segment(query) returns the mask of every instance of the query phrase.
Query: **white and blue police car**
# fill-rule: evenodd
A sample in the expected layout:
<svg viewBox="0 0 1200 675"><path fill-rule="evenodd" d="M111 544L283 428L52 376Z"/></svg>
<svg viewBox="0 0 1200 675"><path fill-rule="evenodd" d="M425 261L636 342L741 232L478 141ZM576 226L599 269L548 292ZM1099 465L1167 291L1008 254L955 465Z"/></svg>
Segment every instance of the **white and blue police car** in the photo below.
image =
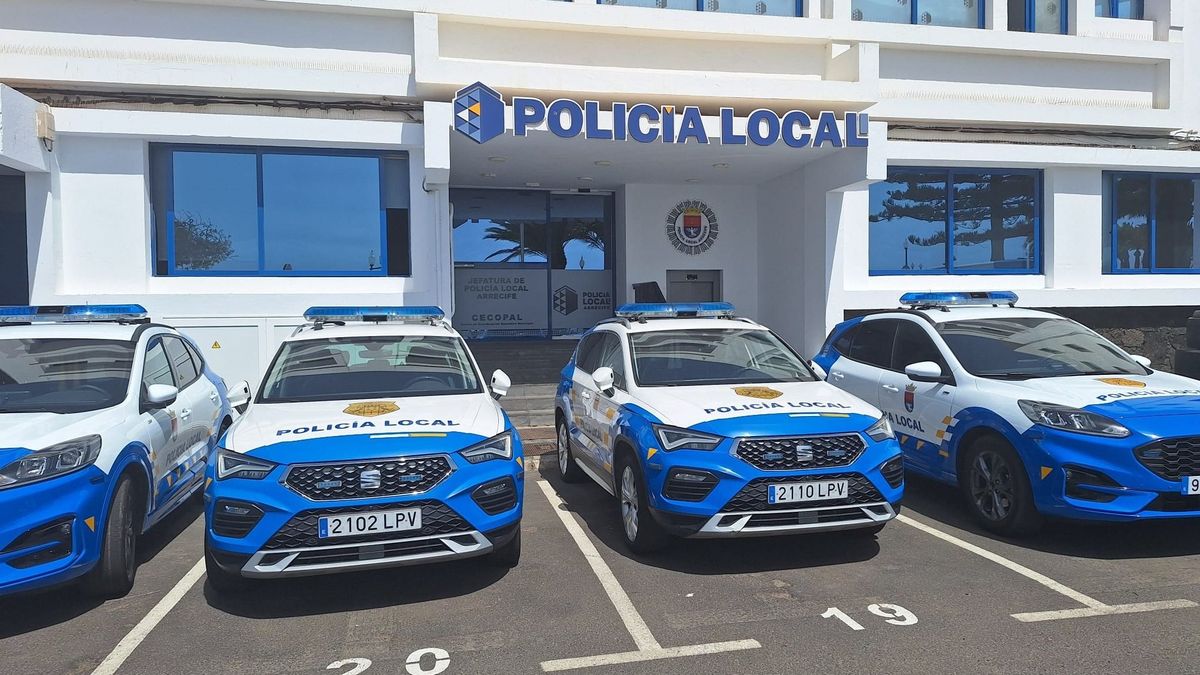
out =
<svg viewBox="0 0 1200 675"><path fill-rule="evenodd" d="M120 597L131 590L137 570L137 537L178 507L202 486L205 462L221 431L233 421L225 383L211 371L194 343L170 327L150 323L145 309L137 305L50 306L0 306L0 594L41 589L80 578L86 591L105 597Z"/></svg>
<svg viewBox="0 0 1200 675"><path fill-rule="evenodd" d="M556 405L558 463L564 481L574 482L586 475L619 499L624 538L634 552L650 551L669 541L670 535L689 537L726 537L787 534L831 530L854 530L864 534L877 532L897 514L903 491L903 463L889 423L876 408L823 382L813 369L767 327L733 316L733 307L726 303L630 304L583 336L561 378Z"/></svg>
<svg viewBox="0 0 1200 675"><path fill-rule="evenodd" d="M960 487L972 512L984 527L1006 535L1034 532L1046 516L1107 521L1200 517L1200 382L1151 369L1147 358L1131 355L1086 327L1054 313L1017 308L1017 296L1010 292L909 293L900 298L904 308L853 319L836 326L814 360L827 371L829 382L881 408L896 430L910 470Z"/></svg>
<svg viewBox="0 0 1200 675"><path fill-rule="evenodd" d="M210 584L219 592L243 587L247 579L310 575L487 555L494 564L511 567L519 562L524 469L521 440L497 401L510 387L509 377L497 370L486 384L467 346L437 307L316 307L305 312L306 322L281 344L250 407L221 440L207 470L205 559Z"/></svg>

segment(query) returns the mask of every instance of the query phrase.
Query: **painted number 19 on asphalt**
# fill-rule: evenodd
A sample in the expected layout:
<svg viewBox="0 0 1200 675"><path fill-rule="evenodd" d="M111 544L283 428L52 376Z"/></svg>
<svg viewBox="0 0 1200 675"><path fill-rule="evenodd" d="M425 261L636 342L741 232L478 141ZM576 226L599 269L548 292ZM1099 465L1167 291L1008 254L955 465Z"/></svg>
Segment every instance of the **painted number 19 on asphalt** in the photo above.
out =
<svg viewBox="0 0 1200 675"><path fill-rule="evenodd" d="M870 613L885 619L886 623L898 626L907 626L919 623L916 615L901 606L893 604L870 604L867 609ZM865 627L856 621L837 607L830 607L820 616L824 618L836 618L855 631L865 630Z"/></svg>

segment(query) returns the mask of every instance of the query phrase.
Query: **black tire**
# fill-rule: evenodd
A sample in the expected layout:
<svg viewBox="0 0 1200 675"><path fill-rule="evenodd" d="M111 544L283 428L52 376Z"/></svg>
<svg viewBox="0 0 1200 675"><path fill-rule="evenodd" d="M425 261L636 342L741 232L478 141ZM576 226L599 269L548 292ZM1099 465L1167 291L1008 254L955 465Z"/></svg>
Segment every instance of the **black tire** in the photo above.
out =
<svg viewBox="0 0 1200 675"><path fill-rule="evenodd" d="M515 568L519 563L521 555L521 531L519 527L511 540L495 549L487 555L486 560L489 564L496 567L509 568Z"/></svg>
<svg viewBox="0 0 1200 675"><path fill-rule="evenodd" d="M664 548L670 540L669 535L654 518L649 511L649 502L645 479L641 468L631 457L629 452L621 454L617 464L616 481L616 491L618 499L618 510L623 538L632 552L641 554L650 553Z"/></svg>
<svg viewBox="0 0 1200 675"><path fill-rule="evenodd" d="M1175 352L1174 359L1174 373L1193 378L1200 377L1200 349L1180 349Z"/></svg>
<svg viewBox="0 0 1200 675"><path fill-rule="evenodd" d="M1028 474L1016 451L1005 441L997 436L987 435L977 439L967 448L958 478L959 485L972 515L987 530L1006 536L1020 536L1034 533L1042 527L1043 519L1035 504Z"/></svg>
<svg viewBox="0 0 1200 675"><path fill-rule="evenodd" d="M132 477L124 474L120 479L109 507L103 534L100 539L101 549L99 559L94 568L85 575L81 583L82 589L90 595L109 599L123 597L133 589L137 568L136 551L143 507L138 501L138 491Z"/></svg>
<svg viewBox="0 0 1200 675"><path fill-rule="evenodd" d="M210 587L219 594L230 594L245 591L250 585L251 581L238 574L233 574L226 571L217 564L206 539L204 546L204 556L207 580Z"/></svg>
<svg viewBox="0 0 1200 675"><path fill-rule="evenodd" d="M1186 343L1189 348L1194 349L1200 349L1200 316L1194 315L1186 320Z"/></svg>
<svg viewBox="0 0 1200 675"><path fill-rule="evenodd" d="M556 449L561 479L568 483L577 483L583 480L585 476L576 461L570 447L568 426L565 419L560 418L557 422L556 429Z"/></svg>

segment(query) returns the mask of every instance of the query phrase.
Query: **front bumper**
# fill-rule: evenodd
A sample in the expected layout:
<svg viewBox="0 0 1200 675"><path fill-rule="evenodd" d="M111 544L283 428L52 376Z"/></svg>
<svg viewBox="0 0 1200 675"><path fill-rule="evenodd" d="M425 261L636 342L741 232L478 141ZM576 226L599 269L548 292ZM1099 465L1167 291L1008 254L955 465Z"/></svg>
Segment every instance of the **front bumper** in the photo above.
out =
<svg viewBox="0 0 1200 675"><path fill-rule="evenodd" d="M646 464L652 515L660 525L677 536L700 538L750 537L821 532L875 527L892 519L898 514L904 490L903 479L893 486L884 475L882 468L902 455L896 441L868 442L865 449L853 462L842 466L807 470L761 470L733 455L730 448L723 445L712 451L682 450L670 453L655 453ZM768 484L793 483L844 478L850 485L849 498L788 504L769 504L767 497ZM689 501L669 498L665 492L669 478L681 470L705 472L717 478L717 483L703 500Z"/></svg>
<svg viewBox="0 0 1200 675"><path fill-rule="evenodd" d="M107 474L93 466L57 478L0 490L0 580L0 595L41 589L69 581L89 571L98 560L100 549L99 532L103 532Z"/></svg>
<svg viewBox="0 0 1200 675"><path fill-rule="evenodd" d="M361 499L309 500L280 482L288 467L280 466L263 480L231 479L210 482L206 490L206 536L212 559L225 571L253 578L304 576L391 566L412 565L484 555L512 539L519 527L523 504L523 458L514 461L496 460L473 466L455 456L455 470L433 488L422 493ZM422 528L418 530L323 539L318 536L318 518L337 513L375 511L416 507L422 509ZM213 529L216 505L228 503L255 507L261 514L242 536L231 536L227 527ZM485 484L510 480L516 495L513 506L500 512L487 513L471 494Z"/></svg>
<svg viewBox="0 0 1200 675"><path fill-rule="evenodd" d="M1139 462L1134 453L1135 449L1155 440L1138 434L1122 439L1111 439L1035 427L1025 434L1024 458L1038 508L1045 515L1064 518L1115 522L1164 519L1200 518L1200 496L1183 495L1183 480L1160 477ZM1107 477L1110 481L1080 477L1092 473Z"/></svg>

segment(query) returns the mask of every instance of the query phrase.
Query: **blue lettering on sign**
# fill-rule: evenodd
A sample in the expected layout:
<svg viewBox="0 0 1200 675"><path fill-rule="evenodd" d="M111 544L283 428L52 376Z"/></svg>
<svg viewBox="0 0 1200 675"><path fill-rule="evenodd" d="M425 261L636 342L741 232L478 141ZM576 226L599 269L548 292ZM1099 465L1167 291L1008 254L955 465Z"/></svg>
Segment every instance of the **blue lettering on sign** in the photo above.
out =
<svg viewBox="0 0 1200 675"><path fill-rule="evenodd" d="M569 139L579 137L595 140L631 140L640 143L682 144L686 143L769 146L781 141L789 147L798 148L831 146L835 148L862 148L868 146L869 118L866 113L846 112L843 125L835 112L823 111L814 117L805 111L793 110L782 114L766 109L756 109L748 115L744 134L735 130L736 114L734 108L720 108L718 131L710 135L698 106L656 106L651 104L615 102L605 111L598 101L579 102L568 99L558 99L550 103L531 97L512 97L512 134L518 137L528 136L530 128L544 127L556 136ZM455 128L480 144L504 133L506 113L502 95L481 83L476 83L458 91L454 100Z"/></svg>

